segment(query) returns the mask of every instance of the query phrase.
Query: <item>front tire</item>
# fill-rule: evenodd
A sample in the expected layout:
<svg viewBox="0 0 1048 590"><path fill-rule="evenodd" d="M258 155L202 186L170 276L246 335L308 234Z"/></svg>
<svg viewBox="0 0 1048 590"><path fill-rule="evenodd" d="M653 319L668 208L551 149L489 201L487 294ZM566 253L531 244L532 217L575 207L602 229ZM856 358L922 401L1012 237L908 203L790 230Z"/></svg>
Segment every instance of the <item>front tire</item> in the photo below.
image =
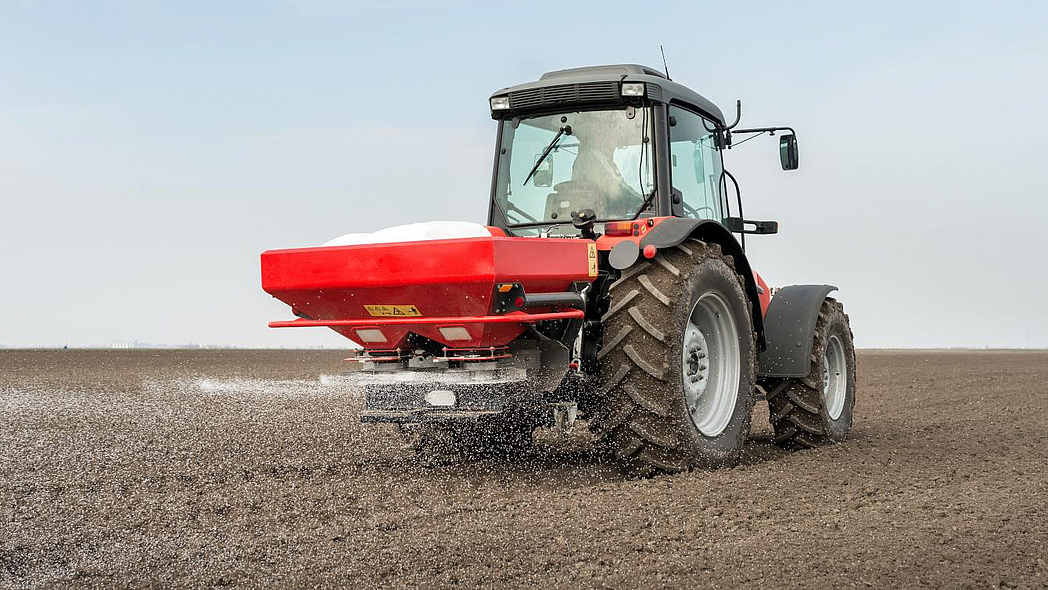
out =
<svg viewBox="0 0 1048 590"><path fill-rule="evenodd" d="M767 388L771 422L775 431L775 443L788 450L799 450L842 441L851 429L855 399L855 354L851 329L842 305L833 298L826 298L819 312L812 350L812 371L806 378L780 381Z"/></svg>
<svg viewBox="0 0 1048 590"><path fill-rule="evenodd" d="M676 472L698 467L717 467L734 464L742 450L754 402L756 353L750 302L746 295L743 278L734 271L732 258L722 254L719 245L692 240L674 248L660 251L652 261L642 261L626 271L611 289L612 303L604 317L605 343L599 354L603 387L596 423L597 435L608 440L618 459L634 475L648 475L655 471Z"/></svg>

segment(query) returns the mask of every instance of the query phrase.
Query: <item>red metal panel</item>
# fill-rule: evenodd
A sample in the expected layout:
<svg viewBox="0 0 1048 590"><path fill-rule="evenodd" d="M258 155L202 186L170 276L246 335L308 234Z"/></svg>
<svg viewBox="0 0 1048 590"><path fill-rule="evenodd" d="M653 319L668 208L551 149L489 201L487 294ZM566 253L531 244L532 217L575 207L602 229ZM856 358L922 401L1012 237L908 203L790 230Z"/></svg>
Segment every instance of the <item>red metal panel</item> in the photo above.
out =
<svg viewBox="0 0 1048 590"><path fill-rule="evenodd" d="M547 238L495 238L494 243L494 278L496 282L521 282L528 293L562 292L568 290L573 282L590 282L597 277L589 275L588 258L588 244L593 244L590 240Z"/></svg>
<svg viewBox="0 0 1048 590"><path fill-rule="evenodd" d="M492 236L488 237L266 251L261 256L263 289L303 314L368 347L394 347L402 344L409 331L454 346L495 346L509 343L524 330L526 321L476 322L491 311L491 300L495 282L520 282L528 293L564 291L575 281L590 281L587 241L568 239L543 239ZM364 305L415 306L421 319L376 317L370 314ZM448 342L437 329L448 321L463 323L473 340ZM382 326L387 343L361 343L353 330L359 326ZM423 318L451 318L440 323Z"/></svg>
<svg viewBox="0 0 1048 590"><path fill-rule="evenodd" d="M762 317L766 316L767 309L771 299L771 293L768 286L760 275L754 270L753 275L758 288L758 295Z"/></svg>
<svg viewBox="0 0 1048 590"><path fill-rule="evenodd" d="M516 312L503 315L472 317L397 318L377 322L373 319L359 320L309 320L303 319L283 321L271 321L268 326L273 328L290 327L315 327L319 326L328 327L342 326L347 327L377 327L384 328L388 326L418 326L422 325L459 326L470 324L531 323L548 320L565 319L582 319L585 314L581 309L559 312L535 313Z"/></svg>
<svg viewBox="0 0 1048 590"><path fill-rule="evenodd" d="M625 241L633 241L639 244L641 239L654 227L670 217L655 217L640 219L634 222L637 235L625 236L611 236L603 235L597 238L596 242L599 250L604 251L609 251L620 242ZM652 225L648 226L649 218Z"/></svg>
<svg viewBox="0 0 1048 590"><path fill-rule="evenodd" d="M492 242L495 238L482 237L460 239L275 250L262 253L263 289L267 291L337 288L351 286L359 288L459 283L490 279L493 272Z"/></svg>

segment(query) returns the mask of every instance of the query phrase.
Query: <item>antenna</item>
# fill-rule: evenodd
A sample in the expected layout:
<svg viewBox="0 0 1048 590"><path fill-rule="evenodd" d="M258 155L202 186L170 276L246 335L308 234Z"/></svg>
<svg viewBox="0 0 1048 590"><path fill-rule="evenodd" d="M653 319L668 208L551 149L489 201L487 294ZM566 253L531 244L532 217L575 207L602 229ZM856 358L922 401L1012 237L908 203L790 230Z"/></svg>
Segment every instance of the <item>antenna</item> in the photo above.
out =
<svg viewBox="0 0 1048 590"><path fill-rule="evenodd" d="M665 73L668 80L671 79L668 71L668 67L666 61L665 53L662 45L660 43L660 50L664 64Z"/></svg>

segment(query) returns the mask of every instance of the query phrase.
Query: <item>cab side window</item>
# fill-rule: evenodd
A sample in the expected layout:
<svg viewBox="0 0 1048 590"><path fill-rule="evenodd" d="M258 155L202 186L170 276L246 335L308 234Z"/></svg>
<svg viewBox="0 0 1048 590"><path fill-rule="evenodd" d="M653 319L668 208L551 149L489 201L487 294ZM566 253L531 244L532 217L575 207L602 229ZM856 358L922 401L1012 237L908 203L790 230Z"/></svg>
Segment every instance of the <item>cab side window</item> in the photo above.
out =
<svg viewBox="0 0 1048 590"><path fill-rule="evenodd" d="M671 167L672 186L682 194L684 213L686 217L715 220L721 223L725 215L719 190L722 168L721 154L715 143L715 126L712 122L699 115L676 106L670 106L669 113L676 123L670 127Z"/></svg>

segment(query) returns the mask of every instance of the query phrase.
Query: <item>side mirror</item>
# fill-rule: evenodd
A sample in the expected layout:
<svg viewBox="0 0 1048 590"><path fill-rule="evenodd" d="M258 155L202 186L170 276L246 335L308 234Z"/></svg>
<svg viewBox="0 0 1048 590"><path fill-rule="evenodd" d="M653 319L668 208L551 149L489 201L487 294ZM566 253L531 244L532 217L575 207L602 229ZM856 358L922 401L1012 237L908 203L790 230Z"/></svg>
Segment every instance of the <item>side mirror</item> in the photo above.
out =
<svg viewBox="0 0 1048 590"><path fill-rule="evenodd" d="M785 134L780 137L779 146L781 167L784 171L797 170L799 163L799 157L797 140L795 134Z"/></svg>
<svg viewBox="0 0 1048 590"><path fill-rule="evenodd" d="M532 177L532 182L535 187L552 187L553 175L552 164L553 156L551 153L535 171ZM542 156L536 156L536 160Z"/></svg>

